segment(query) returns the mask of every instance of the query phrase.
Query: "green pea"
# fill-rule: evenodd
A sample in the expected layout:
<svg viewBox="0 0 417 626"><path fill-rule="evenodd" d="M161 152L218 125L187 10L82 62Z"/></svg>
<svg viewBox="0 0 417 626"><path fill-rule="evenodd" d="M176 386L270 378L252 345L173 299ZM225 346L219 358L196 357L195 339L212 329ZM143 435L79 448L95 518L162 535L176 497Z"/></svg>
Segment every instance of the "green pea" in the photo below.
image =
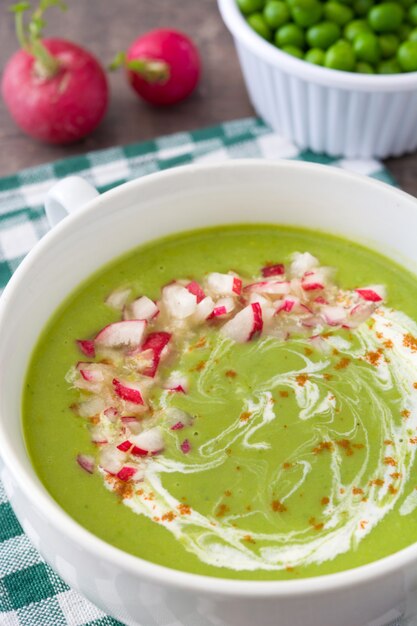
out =
<svg viewBox="0 0 417 626"><path fill-rule="evenodd" d="M310 47L326 50L340 38L341 31L339 26L332 22L328 22L324 21L309 28L307 32L307 41Z"/></svg>
<svg viewBox="0 0 417 626"><path fill-rule="evenodd" d="M416 28L412 30L409 35L408 38L410 41L417 41L417 28Z"/></svg>
<svg viewBox="0 0 417 626"><path fill-rule="evenodd" d="M402 23L397 31L397 33L401 41L403 41L407 40L409 36L412 31L412 27L408 24L407 23Z"/></svg>
<svg viewBox="0 0 417 626"><path fill-rule="evenodd" d="M410 8L408 12L408 20L412 25L417 26L417 4L413 4Z"/></svg>
<svg viewBox="0 0 417 626"><path fill-rule="evenodd" d="M358 73L371 74L375 73L374 69L371 64L368 63L363 61L360 61L356 63L355 71Z"/></svg>
<svg viewBox="0 0 417 626"><path fill-rule="evenodd" d="M308 62L317 65L324 65L325 53L324 51L318 48L312 48L305 54L304 59Z"/></svg>
<svg viewBox="0 0 417 626"><path fill-rule="evenodd" d="M353 42L353 41L357 34L365 32L372 32L370 27L366 20L358 19L359 20L354 20L345 26L344 32L344 36L349 42Z"/></svg>
<svg viewBox="0 0 417 626"><path fill-rule="evenodd" d="M322 4L317 0L294 0L291 4L291 14L295 23L304 28L308 27L320 21L323 11Z"/></svg>
<svg viewBox="0 0 417 626"><path fill-rule="evenodd" d="M302 49L296 46L292 45L287 45L282 47L282 51L286 52L286 53L296 57L303 60L304 54L302 50Z"/></svg>
<svg viewBox="0 0 417 626"><path fill-rule="evenodd" d="M263 14L265 20L267 24L270 28L274 30L286 23L290 21L290 12L287 5L284 1L280 0L273 0L268 2L264 9Z"/></svg>
<svg viewBox="0 0 417 626"><path fill-rule="evenodd" d="M271 30L264 19L262 13L254 13L248 17L247 20L248 23L256 33L265 39L271 42L272 34Z"/></svg>
<svg viewBox="0 0 417 626"><path fill-rule="evenodd" d="M378 37L381 54L382 58L390 58L395 56L398 47L400 43L399 37L394 34L384 34Z"/></svg>
<svg viewBox="0 0 417 626"><path fill-rule="evenodd" d="M341 26L343 26L349 22L353 19L353 12L351 8L338 2L332 0L325 3L324 8L324 15L327 21L333 22Z"/></svg>
<svg viewBox="0 0 417 626"><path fill-rule="evenodd" d="M355 38L353 42L353 49L357 59L363 61L370 63L377 63L380 58L380 50L378 38L374 33L359 33Z"/></svg>
<svg viewBox="0 0 417 626"><path fill-rule="evenodd" d="M332 69L347 71L353 71L356 63L355 55L352 47L350 43L343 40L339 40L328 49L325 56L325 66Z"/></svg>
<svg viewBox="0 0 417 626"><path fill-rule="evenodd" d="M303 48L305 43L304 32L299 25L293 23L289 23L284 25L277 30L275 36L275 42L277 46L281 48L284 46L290 45L298 47Z"/></svg>
<svg viewBox="0 0 417 626"><path fill-rule="evenodd" d="M401 67L395 57L390 59L384 60L379 63L377 67L377 72L380 74L394 74L401 73Z"/></svg>
<svg viewBox="0 0 417 626"><path fill-rule="evenodd" d="M404 16L404 10L402 6L394 2L386 2L372 7L368 14L368 20L370 25L374 31L382 33L389 32L395 32L400 26Z"/></svg>
<svg viewBox="0 0 417 626"><path fill-rule="evenodd" d="M254 12L260 11L264 8L265 0L237 0L237 3L242 13L248 15Z"/></svg>
<svg viewBox="0 0 417 626"><path fill-rule="evenodd" d="M401 68L405 72L410 72L417 71L417 41L407 41L402 43L398 49L397 54L397 60Z"/></svg>
<svg viewBox="0 0 417 626"><path fill-rule="evenodd" d="M355 0L353 7L356 15L363 16L367 15L368 11L371 9L374 4L374 0Z"/></svg>

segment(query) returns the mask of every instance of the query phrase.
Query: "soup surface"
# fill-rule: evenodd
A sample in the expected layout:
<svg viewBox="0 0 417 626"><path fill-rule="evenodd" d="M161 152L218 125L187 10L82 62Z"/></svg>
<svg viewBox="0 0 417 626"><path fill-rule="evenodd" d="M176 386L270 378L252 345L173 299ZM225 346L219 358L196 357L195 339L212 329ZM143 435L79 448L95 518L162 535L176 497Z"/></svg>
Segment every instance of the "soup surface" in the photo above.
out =
<svg viewBox="0 0 417 626"><path fill-rule="evenodd" d="M415 454L417 442L417 285L415 277L385 257L345 240L314 231L267 225L242 225L183 233L142 246L98 271L72 294L49 321L34 352L27 375L23 399L23 425L28 451L41 481L64 510L94 534L129 553L172 568L214 576L247 579L292 579L336 572L374 561L417 540L417 488ZM210 294L215 305L197 321L196 303L207 302ZM125 318L131 326L110 326L102 334L97 332ZM154 316L151 300L158 301L159 315ZM135 319L149 316L142 329Z"/></svg>

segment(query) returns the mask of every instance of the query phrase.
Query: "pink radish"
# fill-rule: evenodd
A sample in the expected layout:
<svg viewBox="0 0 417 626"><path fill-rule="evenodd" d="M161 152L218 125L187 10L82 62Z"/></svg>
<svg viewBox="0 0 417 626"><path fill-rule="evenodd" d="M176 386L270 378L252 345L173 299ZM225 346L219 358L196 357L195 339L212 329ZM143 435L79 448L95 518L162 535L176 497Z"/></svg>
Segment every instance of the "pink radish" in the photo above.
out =
<svg viewBox="0 0 417 626"><path fill-rule="evenodd" d="M76 343L80 350L84 355L88 357L93 358L95 357L95 352L94 341L90 340L76 340Z"/></svg>
<svg viewBox="0 0 417 626"><path fill-rule="evenodd" d="M110 307L121 311L124 307L129 297L131 292L130 287L125 289L118 289L114 291L106 298L105 303Z"/></svg>
<svg viewBox="0 0 417 626"><path fill-rule="evenodd" d="M153 455L161 452L164 448L164 441L160 430L158 427L154 427L139 434L131 437L132 443L135 445L130 453L136 456L143 456L149 454Z"/></svg>
<svg viewBox="0 0 417 626"><path fill-rule="evenodd" d="M227 315L233 311L235 307L235 303L233 297L225 297L217 300L216 304L212 312L207 319L210 319Z"/></svg>
<svg viewBox="0 0 417 626"><path fill-rule="evenodd" d="M121 399L134 404L143 405L144 401L140 389L133 383L126 383L114 378L112 382L116 395L120 397Z"/></svg>
<svg viewBox="0 0 417 626"><path fill-rule="evenodd" d="M123 321L110 324L102 329L96 336L94 341L96 348L107 348L111 349L126 348L133 350L138 349L141 343L146 327L146 321L142 320L131 320L127 321Z"/></svg>
<svg viewBox="0 0 417 626"><path fill-rule="evenodd" d="M320 313L325 322L330 326L339 326L345 324L347 320L347 311L343 307L337 306L330 306L326 305L321 308Z"/></svg>
<svg viewBox="0 0 417 626"><path fill-rule="evenodd" d="M79 454L76 459L80 467L87 472L91 474L94 472L95 464L94 458L92 456L81 454Z"/></svg>
<svg viewBox="0 0 417 626"><path fill-rule="evenodd" d="M290 272L292 276L301 278L305 273L319 266L319 260L307 252L303 253L295 252L292 256L292 261L290 267Z"/></svg>
<svg viewBox="0 0 417 626"><path fill-rule="evenodd" d="M99 396L94 396L73 406L74 410L80 417L87 418L97 416L105 407L105 399Z"/></svg>
<svg viewBox="0 0 417 626"><path fill-rule="evenodd" d="M291 312L295 304L295 300L294 299L286 298L286 299L282 301L276 310L276 313L285 312L289 313L290 312Z"/></svg>
<svg viewBox="0 0 417 626"><path fill-rule="evenodd" d="M171 284L164 287L162 291L162 302L170 316L177 319L184 319L192 315L196 310L197 304L197 300L196 296L188 291L184 286L177 284Z"/></svg>
<svg viewBox="0 0 417 626"><path fill-rule="evenodd" d="M114 421L117 417L119 412L118 411L115 407L109 407L103 411L104 415L111 421Z"/></svg>
<svg viewBox="0 0 417 626"><path fill-rule="evenodd" d="M180 445L180 447L181 451L185 454L189 453L191 450L191 445L188 439L185 439Z"/></svg>
<svg viewBox="0 0 417 626"><path fill-rule="evenodd" d="M179 372L175 371L169 375L168 379L164 381L163 385L162 385L164 389L175 392L186 393L188 390L189 385L187 377Z"/></svg>
<svg viewBox="0 0 417 626"><path fill-rule="evenodd" d="M373 285L368 287L355 289L356 293L358 293L360 297L367 301L374 302L381 302L385 297L385 288L381 285Z"/></svg>
<svg viewBox="0 0 417 626"><path fill-rule="evenodd" d="M158 307L151 299L146 296L143 296L135 300L125 307L124 314L124 319L129 320L143 320L150 321L158 315L159 311Z"/></svg>
<svg viewBox="0 0 417 626"><path fill-rule="evenodd" d="M162 106L171 105L181 101L190 95L197 85L200 75L200 61L198 51L194 43L183 33L169 29L158 29L141 36L133 42L126 54L119 52L111 67L114 69L122 65L126 67L128 79L132 87L140 97L152 104Z"/></svg>
<svg viewBox="0 0 417 626"><path fill-rule="evenodd" d="M171 334L166 332L155 332L150 334L149 334L142 346L142 351L150 350L152 353L152 364L141 372L144 376L154 377L156 373L161 357L163 351L168 344L171 338Z"/></svg>
<svg viewBox="0 0 417 626"><path fill-rule="evenodd" d="M279 295L287 295L290 291L290 281L261 281L259 282L251 283L244 288L244 292L252 293L252 292L264 294Z"/></svg>
<svg viewBox="0 0 417 626"><path fill-rule="evenodd" d="M172 425L170 429L174 431L177 430L183 429L184 428L184 424L181 422L176 422L176 423Z"/></svg>
<svg viewBox="0 0 417 626"><path fill-rule="evenodd" d="M137 472L137 469L132 467L127 466L123 466L116 475L116 477L120 480L124 482L126 482L133 478Z"/></svg>
<svg viewBox="0 0 417 626"><path fill-rule="evenodd" d="M284 264L280 263L263 267L261 271L263 277L268 277L282 275L285 273L285 269Z"/></svg>
<svg viewBox="0 0 417 626"><path fill-rule="evenodd" d="M112 445L108 445L103 448L100 452L100 465L104 470L110 474L115 475L119 472L123 465L126 459L126 453L122 452Z"/></svg>
<svg viewBox="0 0 417 626"><path fill-rule="evenodd" d="M243 343L251 340L257 332L261 332L263 327L262 310L259 303L252 303L238 313L221 328L221 332L228 337L239 343Z"/></svg>
<svg viewBox="0 0 417 626"><path fill-rule="evenodd" d="M133 445L130 440L126 440L116 446L118 450L122 451L123 452L128 452Z"/></svg>
<svg viewBox="0 0 417 626"><path fill-rule="evenodd" d="M301 279L301 288L305 291L312 291L323 290L327 285L329 276L328 275L327 268L317 268L304 273Z"/></svg>
<svg viewBox="0 0 417 626"><path fill-rule="evenodd" d="M199 324L203 322L209 318L214 308L214 301L210 296L206 297L197 304L196 309L192 316L191 321L194 323Z"/></svg>
<svg viewBox="0 0 417 626"><path fill-rule="evenodd" d="M101 121L106 111L108 102L108 88L106 76L99 62L86 50L68 41L60 39L42 39L42 32L44 24L43 14L49 6L64 6L60 0L43 0L34 12L28 25L24 25L24 12L30 8L30 4L22 1L12 7L16 18L16 28L21 49L13 55L6 65L2 80L2 95L10 114L18 126L26 133L39 140L53 144L68 144L79 140L92 132Z"/></svg>
<svg viewBox="0 0 417 626"><path fill-rule="evenodd" d="M233 296L240 295L242 288L242 283L241 279L231 274L224 274L213 272L208 275L206 280L208 289L217 296Z"/></svg>
<svg viewBox="0 0 417 626"><path fill-rule="evenodd" d="M206 296L203 289L202 288L199 283L195 281L191 281L190 283L186 285L186 289L192 294L196 296L197 304L199 304Z"/></svg>

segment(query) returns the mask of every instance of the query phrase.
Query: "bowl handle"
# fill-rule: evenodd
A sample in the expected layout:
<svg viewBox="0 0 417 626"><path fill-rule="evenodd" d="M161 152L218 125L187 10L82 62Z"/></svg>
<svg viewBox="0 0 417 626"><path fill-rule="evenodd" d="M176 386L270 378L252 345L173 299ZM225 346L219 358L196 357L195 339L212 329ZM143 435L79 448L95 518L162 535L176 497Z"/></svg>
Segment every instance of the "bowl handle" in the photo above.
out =
<svg viewBox="0 0 417 626"><path fill-rule="evenodd" d="M77 176L70 176L61 180L50 188L46 196L45 203L45 210L47 219L51 229L69 214L79 211L87 204L98 196L99 192L89 183L84 178Z"/></svg>

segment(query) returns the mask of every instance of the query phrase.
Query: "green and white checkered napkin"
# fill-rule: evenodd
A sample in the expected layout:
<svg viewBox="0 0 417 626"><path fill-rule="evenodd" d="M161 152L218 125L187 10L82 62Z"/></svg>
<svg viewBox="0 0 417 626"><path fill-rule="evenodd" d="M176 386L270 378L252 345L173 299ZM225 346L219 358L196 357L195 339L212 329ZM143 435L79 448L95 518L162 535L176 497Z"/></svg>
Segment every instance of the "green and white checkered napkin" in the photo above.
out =
<svg viewBox="0 0 417 626"><path fill-rule="evenodd" d="M70 174L77 174L84 177L102 192L131 179L174 166L197 162L212 162L233 158L261 157L272 160L287 158L329 164L374 177L389 183L394 182L378 161L339 160L305 151L301 151L288 141L275 134L259 120L250 118L226 123L220 126L162 137L152 141L94 152L22 171L15 175L0 179L0 289L1 291L22 259L48 229L43 207L44 195L56 180ZM114 626L121 623L105 615L76 592L70 589L46 564L24 534L13 513L4 490L0 483L0 626ZM161 622L161 626L182 626L177 622Z"/></svg>

